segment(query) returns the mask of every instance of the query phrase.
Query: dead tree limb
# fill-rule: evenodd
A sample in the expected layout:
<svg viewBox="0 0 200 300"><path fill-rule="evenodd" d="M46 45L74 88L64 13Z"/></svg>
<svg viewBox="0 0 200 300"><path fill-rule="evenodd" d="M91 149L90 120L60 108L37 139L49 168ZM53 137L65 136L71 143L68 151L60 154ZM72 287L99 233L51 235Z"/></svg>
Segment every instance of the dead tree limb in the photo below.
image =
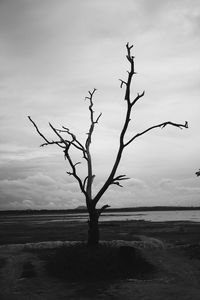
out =
<svg viewBox="0 0 200 300"><path fill-rule="evenodd" d="M97 204L99 200L106 191L111 184L115 184L121 187L122 186L119 181L123 178L114 177L120 162L124 148L134 141L138 137L146 133L151 130L159 127L163 128L167 125L175 126L181 129L184 128L188 128L188 123L182 124L175 123L170 121L155 125L148 128L142 132L135 135L127 142L125 141L125 137L129 124L131 120L131 113L134 106L137 102L140 99L144 96L145 92L139 93L137 95L132 101L131 98L131 91L130 91L133 75L136 74L135 70L134 57L131 53L131 49L133 48L133 45L129 46L129 43L126 44L127 53L126 57L130 64L130 69L128 72L128 76L127 81L120 79L121 83L120 87L125 86L125 96L124 98L127 103L126 114L124 124L121 131L119 141L119 145L118 150L114 164L109 176L102 187L99 191L94 198L94 202Z"/></svg>
<svg viewBox="0 0 200 300"><path fill-rule="evenodd" d="M109 205L105 205L101 207L98 211L98 216L100 216L106 209L110 207Z"/></svg>
<svg viewBox="0 0 200 300"><path fill-rule="evenodd" d="M92 141L92 135L94 131L95 124L97 124L102 114L101 112L95 120L94 118L94 114L93 105L94 107L93 98L94 94L96 91L95 87L92 92L90 91L88 92L89 96L85 97L85 99L89 100L90 121L90 126L89 131L87 134L88 136L85 143L85 147L87 155L87 162L88 172L86 188L87 194L90 200L91 198L92 200L92 185L94 177L92 167L92 159L90 150L90 146ZM92 205L92 202L89 204Z"/></svg>
<svg viewBox="0 0 200 300"><path fill-rule="evenodd" d="M165 122L164 122L160 124L152 126L148 128L142 132L137 134L130 139L129 141L124 144L125 148L127 146L137 138L142 135L153 129L158 128L163 128L168 125L174 126L180 128L178 129L188 128L188 123L189 122L185 121L185 124L179 124L169 121Z"/></svg>
<svg viewBox="0 0 200 300"><path fill-rule="evenodd" d="M50 123L48 124L57 137L59 139L50 141L41 131L37 125L29 115L28 117L35 128L37 132L42 138L46 142L40 146L56 145L64 149L63 151L65 159L67 160L71 168L71 171L67 171L67 174L74 177L78 182L81 191L85 196L88 209L92 206L92 184L95 176L92 172L92 160L90 151L90 147L92 140L92 135L94 131L95 126L98 122L102 114L101 112L95 119L94 114L93 106L94 106L93 100L93 96L96 90L95 88L92 92L90 91L87 93L90 95L85 98L89 100L90 122L89 132L87 134L87 138L84 146L79 140L78 140L74 133L72 133L68 127L62 126L62 129L57 129ZM77 173L77 166L80 162L73 163L71 152L70 154L71 147L75 148L81 152L82 152L83 156L87 163L88 169L88 174L83 181ZM62 136L66 133L67 138Z"/></svg>

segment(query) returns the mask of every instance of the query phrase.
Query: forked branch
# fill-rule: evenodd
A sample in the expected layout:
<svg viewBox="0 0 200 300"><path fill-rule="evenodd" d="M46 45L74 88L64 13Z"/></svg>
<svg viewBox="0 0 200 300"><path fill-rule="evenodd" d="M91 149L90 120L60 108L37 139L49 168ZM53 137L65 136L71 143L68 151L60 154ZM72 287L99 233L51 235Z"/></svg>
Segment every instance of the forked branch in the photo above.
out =
<svg viewBox="0 0 200 300"><path fill-rule="evenodd" d="M101 112L95 120L94 116L94 112L93 107L94 106L93 99L94 94L96 91L95 87L92 92L90 91L88 92L89 96L87 96L84 98L89 100L90 122L90 126L89 131L87 134L88 136L85 143L85 147L87 155L88 160L87 158L88 173L87 180L85 180L85 184L87 185L86 189L89 199L93 198L92 197L92 185L94 177L92 167L92 160L90 151L90 147L92 140L92 135L94 131L95 125L96 124L97 124L102 114Z"/></svg>
<svg viewBox="0 0 200 300"><path fill-rule="evenodd" d="M120 175L114 178L113 179L111 183L112 184L118 185L119 187L123 187L120 183L120 181L131 179L128 177L125 176L127 175Z"/></svg>
<svg viewBox="0 0 200 300"><path fill-rule="evenodd" d="M64 133L68 134L71 138L70 142L74 147L83 152L83 158L85 158L87 160L86 150L84 146L82 144L70 130L64 126L61 127L64 129L57 129L55 130L59 133Z"/></svg>
<svg viewBox="0 0 200 300"><path fill-rule="evenodd" d="M76 167L79 163L80 165L80 162L74 163L73 162L70 155L68 150L70 149L66 147L65 154L65 156L68 161L70 166L71 166L72 172L69 172L68 170L67 174L71 176L71 175L77 180L81 191L85 196L87 199L87 193L84 187L84 184L81 179L78 175L76 169Z"/></svg>
<svg viewBox="0 0 200 300"><path fill-rule="evenodd" d="M95 124L97 124L102 114L101 112L96 119L95 121L94 116L94 112L93 107L94 105L93 100L93 96L97 89L94 88L92 92L90 91L88 91L89 95L90 96L86 96L85 99L88 99L90 104L89 103L90 119L90 123L91 121L89 131L87 134L88 136L85 144L85 148L88 149L90 147L92 135L94 130Z"/></svg>
<svg viewBox="0 0 200 300"><path fill-rule="evenodd" d="M168 125L174 126L180 128L180 129L184 128L188 128L188 123L183 124L175 123L170 121L166 122L156 125L150 127L140 133L136 134L130 139L126 143L125 136L129 126L129 122L131 121L131 113L134 106L137 102L140 99L144 96L145 92L139 93L137 95L132 101L131 99L131 95L130 91L133 75L136 74L135 70L134 57L131 53L131 49L133 48L133 45L129 46L129 42L126 45L127 54L126 57L130 65L130 69L128 72L128 77L127 81L119 79L121 83L120 86L122 89L125 85L125 95L124 99L125 99L127 103L127 107L125 119L124 124L120 133L119 146L115 161L112 169L106 181L100 190L97 194L94 199L95 203L97 203L101 197L105 192L111 184L115 184L121 187L122 185L119 183L123 180L128 179L122 175L115 177L116 172L120 162L124 148L132 142L138 137L143 135L151 130L159 127L163 128Z"/></svg>
<svg viewBox="0 0 200 300"><path fill-rule="evenodd" d="M28 117L31 122L35 128L37 132L42 138L45 142L40 146L56 145L64 149L63 151L65 159L67 160L71 168L71 171L68 171L67 174L71 175L78 181L81 191L85 194L86 198L86 202L91 201L92 199L92 185L95 175L92 174L92 163L90 151L90 146L95 125L97 124L102 114L100 113L95 119L94 115L94 111L93 107L94 105L93 100L93 96L96 90L97 89L93 89L93 91L88 92L89 95L85 98L89 100L90 121L90 125L88 135L84 146L79 140L78 140L74 133L71 132L68 128L64 126L60 129L55 128L50 122L49 125L53 132L57 136L58 140L49 140L41 131L37 125L30 116ZM84 180L83 180L78 176L76 167L81 163L79 162L74 163L71 155L70 151L72 147L78 150L83 153L83 158L86 159L88 168L88 173Z"/></svg>
<svg viewBox="0 0 200 300"><path fill-rule="evenodd" d="M66 149L66 146L72 145L73 146L79 150L82 151L83 155L83 156L87 161L86 150L83 145L79 142L74 134L69 131L69 129L63 126L63 129L65 130L56 129L50 122L49 125L53 131L59 138L61 140L55 141L54 140L52 141L48 140L40 130L39 128L29 115L28 117L29 119L34 126L39 135L45 140L45 143L43 143L40 145L41 147L54 144L62 148ZM69 138L67 139L62 137L61 133L67 133L71 138L70 140Z"/></svg>
<svg viewBox="0 0 200 300"><path fill-rule="evenodd" d="M59 144L63 142L59 141L49 141L42 133L39 129L35 122L34 122L30 116L28 116L28 118L31 122L35 128L37 132L46 142L46 143L40 145L42 146L52 144L57 144L61 145ZM65 148L64 146L63 148Z"/></svg>
<svg viewBox="0 0 200 300"><path fill-rule="evenodd" d="M106 209L110 207L109 205L105 205L101 207L102 208L98 210L98 215L100 216Z"/></svg>

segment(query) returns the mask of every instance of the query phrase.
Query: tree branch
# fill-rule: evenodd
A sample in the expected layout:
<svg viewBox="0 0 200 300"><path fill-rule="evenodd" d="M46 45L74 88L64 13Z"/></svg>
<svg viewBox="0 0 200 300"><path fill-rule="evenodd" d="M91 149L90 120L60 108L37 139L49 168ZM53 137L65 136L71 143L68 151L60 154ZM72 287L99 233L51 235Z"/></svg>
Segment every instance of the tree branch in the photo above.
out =
<svg viewBox="0 0 200 300"><path fill-rule="evenodd" d="M117 181L113 181L109 184L112 185L110 184L116 185L120 187L123 187L123 185L122 185Z"/></svg>
<svg viewBox="0 0 200 300"><path fill-rule="evenodd" d="M63 126L62 127L64 130L55 129L59 132L64 132L71 136L72 140L70 141L69 142L76 148L81 151L82 151L83 155L83 158L87 160L87 153L85 148L79 140L78 142L78 140L74 134L68 129L70 128L67 128Z"/></svg>
<svg viewBox="0 0 200 300"><path fill-rule="evenodd" d="M137 134L133 137L127 142L126 143L124 142L125 136L126 133L131 119L131 112L133 107L138 100L143 97L145 93L144 91L140 94L138 93L134 100L131 103L130 90L133 75L136 74L135 69L134 60L134 56L131 55L131 50L133 47L133 45L129 46L129 43L126 44L127 53L126 57L130 64L130 71L128 71L128 77L127 82L124 81L120 79L121 83L120 87L126 86L125 97L126 102L127 100L127 106L126 115L123 127L120 134L119 145L118 151L116 157L113 167L106 181L102 187L96 195L94 199L95 203L97 203L101 197L105 192L111 184L115 184L121 187L120 180L126 179L124 178L119 176L114 178L117 169L121 160L122 155L124 148L130 144L133 140L142 135L155 128L162 127L163 129L166 125L170 125L175 126L181 129L184 128L188 128L188 123L183 124L179 124L171 122L166 122L150 127L142 132Z"/></svg>
<svg viewBox="0 0 200 300"><path fill-rule="evenodd" d="M93 107L94 105L93 100L93 96L96 91L95 87L91 93L91 91L87 92L89 93L89 96L87 96L84 98L89 100L90 122L90 126L89 131L87 134L88 136L85 143L85 147L87 155L87 159L88 173L87 180L85 181L85 185L87 181L87 185L86 190L90 200L92 197L92 185L94 177L92 170L92 160L90 151L90 147L92 139L92 135L94 130L95 124L97 124L102 114L101 112L96 119L95 121L94 118L94 112Z"/></svg>
<svg viewBox="0 0 200 300"><path fill-rule="evenodd" d="M144 90L140 95L139 92L131 104L131 107L141 98L144 96L145 92Z"/></svg>
<svg viewBox="0 0 200 300"><path fill-rule="evenodd" d="M66 146L65 155L71 167L72 171L73 172L67 172L67 174L71 175L78 181L81 192L85 195L85 196L87 200L87 193L84 188L84 184L82 182L81 178L77 175L76 168L77 165L81 163L79 162L78 162L74 164L69 154L69 147L71 146Z"/></svg>
<svg viewBox="0 0 200 300"><path fill-rule="evenodd" d="M120 88L124 87L122 86L124 85L122 84L127 85L127 82L123 81L125 80L119 79L120 83L121 81Z"/></svg>
<svg viewBox="0 0 200 300"><path fill-rule="evenodd" d="M72 170L72 172L66 172L70 175L73 175L74 177L78 182L81 190L85 195L87 198L87 194L84 188L84 184L82 182L81 178L77 175L76 168L76 166L81 163L80 162L74 163L73 162L69 154L69 150L71 145L72 145L82 152L85 159L86 158L87 160L86 151L86 150L82 144L77 140L75 135L71 133L68 129L64 127L64 130L60 130L55 128L50 122L49 125L55 134L59 137L60 141L49 141L41 132L36 124L31 118L32 117L28 116L29 119L34 126L39 135L47 142L40 145L43 146L55 144L58 146L66 150L64 150L65 159L67 159ZM61 135L62 132L66 132L71 136L72 140L65 140Z"/></svg>
<svg viewBox="0 0 200 300"><path fill-rule="evenodd" d="M132 142L138 137L144 134L153 129L161 127L162 128L163 128L168 125L174 126L180 128L180 129L184 128L188 128L188 123L189 122L185 121L185 124L180 124L169 121L167 122L166 122L156 125L152 126L148 128L142 132L137 134L130 139L124 146L126 147L127 146Z"/></svg>
<svg viewBox="0 0 200 300"><path fill-rule="evenodd" d="M66 145L69 145L70 142L66 140L63 139L63 138L56 129L50 122L49 125L54 132L60 139L60 141Z"/></svg>
<svg viewBox="0 0 200 300"><path fill-rule="evenodd" d="M128 73L128 79L126 83L126 85L125 100L130 104L131 104L130 99L130 87L131 85L132 77L135 73L134 60L134 56L131 55L131 50L133 47L133 45L129 46L129 43L126 44L127 51L127 55L126 57L130 63L131 67L130 71Z"/></svg>
<svg viewBox="0 0 200 300"><path fill-rule="evenodd" d="M52 142L50 142L41 132L36 124L31 118L29 115L28 118L34 126L39 135L46 141L45 145L48 144L52 144ZM54 143L56 142L53 142L53 144Z"/></svg>
<svg viewBox="0 0 200 300"><path fill-rule="evenodd" d="M110 207L109 205L105 205L101 207L102 208L98 210L98 215L100 216L106 209Z"/></svg>
<svg viewBox="0 0 200 300"><path fill-rule="evenodd" d="M195 173L197 177L200 176L200 170L199 168L199 171L198 171Z"/></svg>
<svg viewBox="0 0 200 300"><path fill-rule="evenodd" d="M127 180L131 178L127 177L125 176L127 175L120 175L116 177L112 180L114 181L115 180Z"/></svg>
<svg viewBox="0 0 200 300"><path fill-rule="evenodd" d="M83 156L86 160L87 159L86 155L86 151L83 145L79 142L74 134L69 131L69 129L63 126L64 130L56 129L50 122L49 125L51 128L56 134L60 139L59 141L49 141L41 132L36 124L31 118L32 117L28 116L29 119L34 126L39 135L47 142L40 145L41 147L54 144L60 147L65 149L66 145L66 144L70 144L72 145L79 150L80 150L83 152ZM67 133L71 136L72 140L65 139L59 134L61 133ZM65 146L62 146L63 143Z"/></svg>
<svg viewBox="0 0 200 300"><path fill-rule="evenodd" d="M97 124L99 120L102 115L102 114L101 112L94 123L95 124Z"/></svg>
<svg viewBox="0 0 200 300"><path fill-rule="evenodd" d="M125 97L124 99L127 101L127 109L124 124L120 134L119 142L119 146L115 161L112 169L106 181L100 190L96 195L93 202L97 203L101 197L105 192L111 184L116 184L119 186L121 186L118 180L113 182L113 179L115 175L115 174L121 160L122 154L125 146L124 143L124 138L129 125L132 106L134 105L135 100L135 104L137 100L143 96L143 94L139 95L135 98L135 99L132 104L130 98L130 89L132 78L135 73L134 62L134 58L131 54L131 50L133 46L132 44L130 47L128 42L126 45L127 52L127 56L126 57L130 63L130 71L128 71L128 77L127 82L124 81L120 79L121 83L120 87L123 87L123 83L126 86Z"/></svg>
<svg viewBox="0 0 200 300"><path fill-rule="evenodd" d="M127 180L131 178L127 177L125 176L127 175L120 175L114 178L113 179L111 183L112 184L118 185L119 187L123 187L120 183L119 181Z"/></svg>
<svg viewBox="0 0 200 300"><path fill-rule="evenodd" d="M85 189L86 184L88 179L88 176L86 176L83 182L83 188Z"/></svg>

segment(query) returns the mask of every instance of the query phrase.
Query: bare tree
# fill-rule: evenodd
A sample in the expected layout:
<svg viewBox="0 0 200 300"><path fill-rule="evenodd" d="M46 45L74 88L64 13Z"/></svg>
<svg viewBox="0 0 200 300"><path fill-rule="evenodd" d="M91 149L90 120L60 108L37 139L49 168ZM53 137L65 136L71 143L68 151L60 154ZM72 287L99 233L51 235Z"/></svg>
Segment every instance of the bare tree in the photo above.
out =
<svg viewBox="0 0 200 300"><path fill-rule="evenodd" d="M88 245L93 246L98 245L99 239L99 227L98 223L100 215L109 207L109 205L105 205L98 209L96 207L103 194L106 192L110 185L114 184L120 187L122 181L130 179L123 174L116 175L116 174L124 149L137 138L156 128L163 128L169 125L177 127L181 129L184 128L188 128L188 123L182 124L176 123L169 121L154 125L134 135L129 139L124 138L131 120L131 113L134 106L140 98L144 96L145 92L139 93L137 95L133 100L131 97L131 87L132 79L135 73L134 58L131 53L133 45L129 46L127 42L126 47L127 54L126 57L130 65L130 69L128 72L128 77L126 81L120 79L121 84L120 85L121 88L125 87L125 95L124 99L126 103L126 111L124 123L120 133L118 151L111 171L107 179L95 196L93 196L92 191L94 176L92 166L92 160L90 148L92 140L92 136L96 125L101 117L101 112L96 118L94 115L94 106L93 99L96 89L88 92L88 96L85 99L89 101L90 125L85 144L81 143L74 133L64 126L60 129L56 129L50 122L49 125L57 137L57 140L50 141L40 130L36 124L31 118L30 116L28 117L34 126L37 132L43 139L45 142L40 146L55 145L63 150L65 158L68 162L71 170L67 173L71 176L73 176L78 183L81 191L84 195L89 216L88 225ZM71 151L78 150L83 155L83 159L86 161L87 167L87 176L82 180L78 173L77 166L81 162L74 162Z"/></svg>

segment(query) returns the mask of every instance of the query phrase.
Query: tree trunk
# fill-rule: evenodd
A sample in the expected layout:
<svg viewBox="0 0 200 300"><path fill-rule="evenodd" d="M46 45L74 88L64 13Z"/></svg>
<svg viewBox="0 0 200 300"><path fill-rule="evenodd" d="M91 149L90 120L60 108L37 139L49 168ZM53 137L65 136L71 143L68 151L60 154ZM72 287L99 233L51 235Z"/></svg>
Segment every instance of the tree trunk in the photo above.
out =
<svg viewBox="0 0 200 300"><path fill-rule="evenodd" d="M88 246L98 246L99 242L99 222L98 224L99 216L98 211L95 209L90 212L89 211L89 215L88 226L89 226L88 231Z"/></svg>

